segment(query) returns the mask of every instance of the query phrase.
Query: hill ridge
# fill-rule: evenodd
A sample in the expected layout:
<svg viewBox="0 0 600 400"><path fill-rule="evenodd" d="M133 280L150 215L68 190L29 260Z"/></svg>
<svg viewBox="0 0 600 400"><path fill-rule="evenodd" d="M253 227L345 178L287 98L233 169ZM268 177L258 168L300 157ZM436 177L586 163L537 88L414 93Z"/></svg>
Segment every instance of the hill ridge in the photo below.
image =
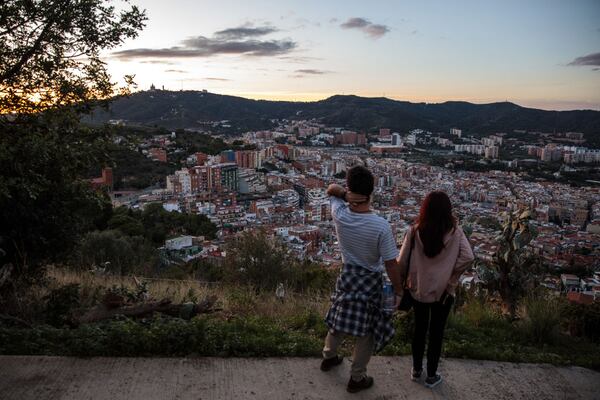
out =
<svg viewBox="0 0 600 400"><path fill-rule="evenodd" d="M453 127L460 128L466 133L480 133L507 132L519 129L549 132L579 131L589 135L600 134L600 111L589 110L549 111L524 107L509 101L479 104L463 101L448 101L440 103L415 103L383 97L364 97L353 95L335 95L319 101L305 102L258 100L235 96L195 91L167 91L157 90L137 92L128 97L115 98L108 111L98 109L88 121L95 123L104 123L112 119L124 120L129 123L170 128L199 128L207 121L229 120L235 126L241 130L267 129L272 127L271 119L317 119L329 126L337 126L352 129L373 131L379 128L387 128L403 132L417 128L435 131L446 131Z"/></svg>

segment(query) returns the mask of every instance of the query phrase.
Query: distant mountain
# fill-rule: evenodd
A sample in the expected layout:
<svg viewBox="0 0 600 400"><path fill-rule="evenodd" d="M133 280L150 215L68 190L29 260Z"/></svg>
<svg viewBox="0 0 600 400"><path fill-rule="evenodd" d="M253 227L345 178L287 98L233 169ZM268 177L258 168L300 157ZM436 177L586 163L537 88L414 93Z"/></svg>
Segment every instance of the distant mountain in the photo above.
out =
<svg viewBox="0 0 600 400"><path fill-rule="evenodd" d="M508 132L516 129L537 130L547 132L577 131L589 134L600 134L600 111L585 110L569 111L548 111L524 107L508 102L481 104L454 101L434 104L399 101L383 98L368 98L349 95L337 95L317 102L291 102L256 100L196 91L147 91L135 93L131 96L115 99L108 111L98 110L89 121L101 124L109 120L120 119L136 124L171 128L193 128L202 126L202 122L228 120L235 126L240 126L246 129L262 129L270 126L270 119L277 118L303 119L318 118L327 125L362 130L368 130L385 127L402 132L416 128L438 131L446 131L454 126L467 132L476 133Z"/></svg>

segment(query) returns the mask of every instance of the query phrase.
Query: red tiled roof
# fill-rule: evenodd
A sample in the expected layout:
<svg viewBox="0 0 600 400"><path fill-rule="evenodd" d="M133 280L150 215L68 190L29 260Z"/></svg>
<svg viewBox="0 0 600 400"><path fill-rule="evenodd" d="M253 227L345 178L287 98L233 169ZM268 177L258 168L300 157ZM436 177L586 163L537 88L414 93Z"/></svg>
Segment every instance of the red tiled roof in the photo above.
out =
<svg viewBox="0 0 600 400"><path fill-rule="evenodd" d="M593 303L594 299L594 297L590 295L578 292L570 292L568 293L567 294L567 298L570 302L580 304L588 305Z"/></svg>

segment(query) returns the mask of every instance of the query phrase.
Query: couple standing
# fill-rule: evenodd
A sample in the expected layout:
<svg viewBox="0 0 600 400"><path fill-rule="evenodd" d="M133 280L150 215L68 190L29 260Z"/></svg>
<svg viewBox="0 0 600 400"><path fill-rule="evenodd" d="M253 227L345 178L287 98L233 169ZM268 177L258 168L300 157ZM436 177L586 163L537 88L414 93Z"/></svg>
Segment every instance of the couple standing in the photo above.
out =
<svg viewBox="0 0 600 400"><path fill-rule="evenodd" d="M356 341L352 358L351 375L347 388L348 392L357 392L373 386L373 378L366 374L368 363L372 354L379 351L390 341L394 334L391 315L382 311L382 284L384 270L392 283L396 297L396 307L400 304L405 286L412 297L415 319L415 331L412 343L413 367L410 378L417 382L422 376L426 337L429 331L426 386L434 387L443 380L437 371L442 345L444 327L454 299L455 290L460 276L473 259L473 253L463 231L457 225L452 213L450 200L444 192L432 192L423 201L417 222L405 236L403 244L399 253L389 222L370 211L370 201L374 186L374 177L366 167L354 166L347 171L347 189L335 184L330 185L327 192L330 197L332 215L342 256L343 268L337 281L331 307L325 319L329 329L325 342L321 370L327 371L341 363L344 358L337 356L337 350L345 335L355 337Z"/></svg>

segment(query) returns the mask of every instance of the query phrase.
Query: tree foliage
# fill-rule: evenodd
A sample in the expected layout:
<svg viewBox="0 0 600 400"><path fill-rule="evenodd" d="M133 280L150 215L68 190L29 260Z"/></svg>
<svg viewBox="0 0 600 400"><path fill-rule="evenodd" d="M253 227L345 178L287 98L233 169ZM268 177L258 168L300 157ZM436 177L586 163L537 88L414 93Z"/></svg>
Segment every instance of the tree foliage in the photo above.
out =
<svg viewBox="0 0 600 400"><path fill-rule="evenodd" d="M253 285L259 289L274 289L279 283L288 281L293 278L292 264L292 260L283 244L278 241L269 239L265 231L259 231L255 232L243 232L238 239L231 244L228 249L225 264L228 276L233 280Z"/></svg>
<svg viewBox="0 0 600 400"><path fill-rule="evenodd" d="M178 235L206 236L209 240L215 238L217 232L217 228L205 215L179 213L166 211L160 203L151 203L146 206L143 211L130 209L123 207L114 210L114 214L108 222L109 229L116 229L130 236L144 236L156 245L163 245L166 238Z"/></svg>
<svg viewBox="0 0 600 400"><path fill-rule="evenodd" d="M112 95L116 88L100 58L101 50L112 48L137 35L145 20L144 12L133 6L118 10L109 0L5 0L0 3L0 244L4 258L0 262L0 273L3 264L10 265L6 270L17 270L10 281L13 288L35 276L44 264L61 256L71 249L85 232L94 229L103 229L112 209L105 194L94 191L82 175L93 166L100 166L107 160L103 145L108 137L102 131L80 126L80 113L90 108L94 101ZM5 299L0 281L0 305Z"/></svg>
<svg viewBox="0 0 600 400"><path fill-rule="evenodd" d="M4 240L3 248L7 251L8 260L21 267L32 266L43 261L50 261L62 255L77 239L81 233L94 228L101 228L110 213L110 202L105 194L93 191L88 182L79 179L81 171L100 160L102 156L100 144L104 138L94 131L74 125L72 119L54 112L42 117L35 117L17 122L5 124L0 120L1 131L0 140L0 235Z"/></svg>
<svg viewBox="0 0 600 400"><path fill-rule="evenodd" d="M248 284L258 289L274 290L279 283L283 283L286 287L298 290L332 290L336 272L326 269L321 265L317 265L307 261L301 262L290 254L284 243L279 240L270 238L264 230L249 232L244 232L228 247L224 268L224 279L243 284Z"/></svg>
<svg viewBox="0 0 600 400"><path fill-rule="evenodd" d="M0 3L0 109L5 113L27 113L51 108L61 105L77 103L86 107L89 100L109 97L114 94L115 87L100 57L102 50L114 48L126 39L136 37L146 18L144 12L134 6L119 10L108 0L6 0Z"/></svg>
<svg viewBox="0 0 600 400"><path fill-rule="evenodd" d="M107 272L124 275L134 272L146 272L152 269L157 259L157 255L155 249L141 236L128 236L118 231L111 230L90 232L86 235L77 251L78 257L77 263L80 268L99 268Z"/></svg>

